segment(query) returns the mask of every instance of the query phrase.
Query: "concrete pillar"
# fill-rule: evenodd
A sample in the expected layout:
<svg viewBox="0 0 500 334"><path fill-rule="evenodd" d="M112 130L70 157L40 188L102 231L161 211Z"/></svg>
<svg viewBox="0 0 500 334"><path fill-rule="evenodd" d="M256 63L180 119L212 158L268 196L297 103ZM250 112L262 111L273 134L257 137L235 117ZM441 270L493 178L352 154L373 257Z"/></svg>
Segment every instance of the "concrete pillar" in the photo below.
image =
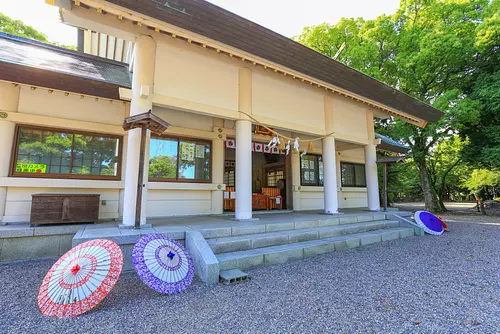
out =
<svg viewBox="0 0 500 334"><path fill-rule="evenodd" d="M365 162L366 182L367 186L368 206L369 210L374 211L379 211L380 209L379 191L378 184L378 176L376 160L376 148L374 144L370 144L364 147L365 155Z"/></svg>
<svg viewBox="0 0 500 334"><path fill-rule="evenodd" d="M322 140L323 148L323 166L324 188L324 205L325 213L330 214L338 213L338 204L337 183L336 160L335 144L335 140L333 136L329 136Z"/></svg>
<svg viewBox="0 0 500 334"><path fill-rule="evenodd" d="M4 120L0 120L0 178L7 177L9 173L9 167L11 159L11 152L13 143L15 128L15 123L8 121ZM7 187L0 182L0 225L6 224L3 220L5 214L6 202L7 191Z"/></svg>
<svg viewBox="0 0 500 334"><path fill-rule="evenodd" d="M337 173L337 169L335 145L335 139L333 135L322 139L322 147L324 187L324 207L325 213L330 214L338 213ZM333 100L331 96L325 95L324 99L325 131L328 134L334 132L334 119Z"/></svg>
<svg viewBox="0 0 500 334"><path fill-rule="evenodd" d="M217 122L214 118L214 130L218 135L217 139L212 140L212 184L222 185L224 181L224 136L218 130L223 128L223 120L217 119ZM211 214L223 214L223 194L224 190L221 186L221 188L211 192L212 197ZM215 126L220 124L220 127Z"/></svg>
<svg viewBox="0 0 500 334"><path fill-rule="evenodd" d="M135 115L147 112L152 108L153 87L155 63L156 45L155 41L149 36L143 35L137 38L135 46L135 55L133 67L132 90L132 98L130 106L130 115ZM123 217L123 224L129 226L133 226L135 221L137 190L141 129L135 129L128 132L124 198ZM142 202L141 225L146 224L146 209L148 188L147 187L148 182L149 148L150 131L148 129L146 144L146 154L143 183L146 185L143 189Z"/></svg>
<svg viewBox="0 0 500 334"><path fill-rule="evenodd" d="M235 218L238 220L245 220L252 219L252 152L251 148L252 142L252 123L248 117L240 112L239 118L236 122L236 157L235 180L236 202L236 207ZM239 68L239 86L238 105L239 111L243 112L247 114L252 114L252 72L247 68Z"/></svg>
<svg viewBox="0 0 500 334"><path fill-rule="evenodd" d="M235 218L238 220L252 219L252 153L251 149L252 141L252 123L248 120L236 120L236 168L235 172L236 202L236 211Z"/></svg>
<svg viewBox="0 0 500 334"><path fill-rule="evenodd" d="M373 111L368 109L367 114L367 128L369 144L364 147L365 157L365 168L367 189L368 205L369 210L374 211L379 211L380 209L379 189L378 184L378 176L376 160L377 160L376 153L376 145L374 144L375 138L374 130Z"/></svg>

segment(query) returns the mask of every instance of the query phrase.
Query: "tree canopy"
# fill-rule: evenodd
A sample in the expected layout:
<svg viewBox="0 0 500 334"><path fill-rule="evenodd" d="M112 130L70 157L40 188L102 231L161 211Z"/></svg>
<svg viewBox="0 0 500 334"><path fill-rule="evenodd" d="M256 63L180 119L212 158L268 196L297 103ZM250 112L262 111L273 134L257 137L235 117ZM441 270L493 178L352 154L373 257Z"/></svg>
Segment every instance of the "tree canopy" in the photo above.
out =
<svg viewBox="0 0 500 334"><path fill-rule="evenodd" d="M499 80L500 14L500 0L401 0L400 7L394 15L382 15L373 20L344 18L334 25L324 24L304 28L303 32L296 40L331 57L345 41L347 47L338 60L442 110L445 115L437 122L420 128L393 118L377 122L377 131L399 140L410 147L411 162L416 166L420 185L427 209L436 212L445 211L441 196L448 176L463 159L477 162L492 168L500 166ZM440 144L454 137L458 134L467 139L467 148L456 152L454 162L443 160L432 153L443 156L439 151Z"/></svg>
<svg viewBox="0 0 500 334"><path fill-rule="evenodd" d="M76 50L76 46L69 45L65 45L55 42L51 42L48 40L46 35L38 31L34 28L26 24L19 20L15 20L1 13L0 14L0 31L13 35L31 39L46 43L49 43L58 46L73 50Z"/></svg>

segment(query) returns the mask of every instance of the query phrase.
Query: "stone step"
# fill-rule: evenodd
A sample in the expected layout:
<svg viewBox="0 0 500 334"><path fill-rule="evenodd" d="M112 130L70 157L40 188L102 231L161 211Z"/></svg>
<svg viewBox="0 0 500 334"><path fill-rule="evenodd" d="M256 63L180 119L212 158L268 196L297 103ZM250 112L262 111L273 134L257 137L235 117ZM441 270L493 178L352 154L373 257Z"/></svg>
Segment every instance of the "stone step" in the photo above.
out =
<svg viewBox="0 0 500 334"><path fill-rule="evenodd" d="M207 241L214 254L241 251L265 247L296 243L305 241L314 240L365 232L396 227L399 227L399 222L392 220L381 220L379 221L373 221L340 225L293 230L287 230L275 232L252 234L237 236L209 239Z"/></svg>
<svg viewBox="0 0 500 334"><path fill-rule="evenodd" d="M220 270L225 270L236 269L245 270L278 264L293 260L298 260L321 254L367 245L383 241L393 240L415 235L413 228L401 227L394 227L375 231L354 234L300 242L289 244L259 248L241 251L218 254L216 256L219 262Z"/></svg>
<svg viewBox="0 0 500 334"><path fill-rule="evenodd" d="M307 220L286 220L265 222L256 221L248 223L241 223L231 226L203 227L197 228L205 239L209 239L225 237L276 232L280 231L309 229L321 227L354 224L362 222L380 221L386 219L386 213L365 213L367 214L347 215L339 215L334 217L326 215L322 215L326 218Z"/></svg>

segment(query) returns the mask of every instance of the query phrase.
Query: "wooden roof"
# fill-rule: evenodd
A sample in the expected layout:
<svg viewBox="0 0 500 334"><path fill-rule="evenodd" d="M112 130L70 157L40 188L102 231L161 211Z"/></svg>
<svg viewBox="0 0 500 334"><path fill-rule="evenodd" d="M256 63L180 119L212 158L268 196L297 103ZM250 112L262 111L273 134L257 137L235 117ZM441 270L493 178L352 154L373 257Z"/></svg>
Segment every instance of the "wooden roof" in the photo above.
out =
<svg viewBox="0 0 500 334"><path fill-rule="evenodd" d="M83 94L119 100L119 87L131 88L131 79L127 64L114 61L99 57L81 53L52 45L0 32L0 80Z"/></svg>

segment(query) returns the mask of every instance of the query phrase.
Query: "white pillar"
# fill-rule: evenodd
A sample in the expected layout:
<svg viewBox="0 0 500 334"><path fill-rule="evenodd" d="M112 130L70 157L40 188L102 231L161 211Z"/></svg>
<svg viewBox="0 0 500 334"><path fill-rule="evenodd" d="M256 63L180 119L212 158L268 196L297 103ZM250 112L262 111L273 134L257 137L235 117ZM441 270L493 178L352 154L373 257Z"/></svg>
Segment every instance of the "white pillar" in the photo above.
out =
<svg viewBox="0 0 500 334"><path fill-rule="evenodd" d="M378 184L378 176L376 160L377 160L376 153L376 145L374 144L375 138L374 129L373 110L369 109L367 112L367 131L369 143L364 147L365 157L365 169L367 189L368 205L369 210L374 211L379 211L380 209L379 189Z"/></svg>
<svg viewBox="0 0 500 334"><path fill-rule="evenodd" d="M335 139L333 135L323 138L322 143L323 171L324 195L324 207L325 213L330 214L338 213L337 173L336 155L335 146ZM325 128L326 133L329 134L334 131L334 111L333 100L330 95L325 95L324 100L324 106Z"/></svg>
<svg viewBox="0 0 500 334"><path fill-rule="evenodd" d="M7 177L9 172L9 166L11 159L11 153L13 142L15 128L15 124L12 122L4 120L0 120L0 177ZM6 204L7 188L0 183L0 225L4 224L3 220L5 213Z"/></svg>
<svg viewBox="0 0 500 334"><path fill-rule="evenodd" d="M252 219L252 152L251 148L252 142L252 124L250 120L245 114L252 115L252 72L247 68L240 68L239 73L238 110L242 112L236 122L236 160L235 177L236 207L235 218L238 220L245 220Z"/></svg>
<svg viewBox="0 0 500 334"><path fill-rule="evenodd" d="M378 176L376 160L376 149L375 145L371 144L364 147L365 155L365 162L366 182L367 186L368 206L369 210L374 211L379 211L380 209L379 191L378 182Z"/></svg>
<svg viewBox="0 0 500 334"><path fill-rule="evenodd" d="M235 175L236 205L236 209L235 218L238 220L252 219L252 152L251 148L252 140L252 125L250 120L245 120L241 119L236 121L236 171Z"/></svg>
<svg viewBox="0 0 500 334"><path fill-rule="evenodd" d="M330 214L338 213L338 204L337 183L336 160L335 144L335 140L333 136L329 136L322 140L323 148L322 146L323 166L324 188L324 207L325 213Z"/></svg>
<svg viewBox="0 0 500 334"><path fill-rule="evenodd" d="M137 38L135 45L135 55L133 67L132 90L132 98L130 108L130 115L135 115L147 112L152 108L153 84L154 76L156 45L154 40L149 36L143 35ZM140 128L128 131L124 198L123 217L123 224L129 226L133 226L135 222L138 176L140 144L141 132ZM146 209L147 197L149 145L150 131L148 130L146 143L144 177L143 183L147 186L143 190L142 198L141 225L146 224Z"/></svg>

